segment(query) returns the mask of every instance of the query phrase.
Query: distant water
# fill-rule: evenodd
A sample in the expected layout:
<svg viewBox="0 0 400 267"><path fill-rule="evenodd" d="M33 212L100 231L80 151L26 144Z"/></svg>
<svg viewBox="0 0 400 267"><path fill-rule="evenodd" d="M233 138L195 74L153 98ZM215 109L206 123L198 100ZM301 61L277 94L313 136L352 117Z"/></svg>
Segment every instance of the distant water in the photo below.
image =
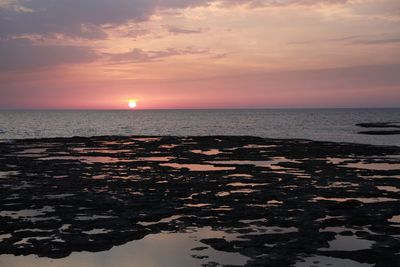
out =
<svg viewBox="0 0 400 267"><path fill-rule="evenodd" d="M250 135L274 138L295 138L330 141L364 143L382 145L395 145L400 146L400 135L384 136L372 136L356 134L365 129L355 126L356 123L365 122L371 122L400 121L400 108L398 109L267 109L245 110L151 110L105 111L0 111L0 139L13 139L51 137L87 136L104 135L176 135L180 136L191 135Z"/></svg>

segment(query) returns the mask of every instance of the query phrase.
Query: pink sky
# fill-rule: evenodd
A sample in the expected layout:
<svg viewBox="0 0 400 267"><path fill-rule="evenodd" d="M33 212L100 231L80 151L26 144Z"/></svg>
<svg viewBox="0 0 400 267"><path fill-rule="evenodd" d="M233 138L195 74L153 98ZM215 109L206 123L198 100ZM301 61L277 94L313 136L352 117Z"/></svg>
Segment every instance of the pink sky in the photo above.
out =
<svg viewBox="0 0 400 267"><path fill-rule="evenodd" d="M136 99L140 109L185 108L277 108L320 107L400 107L400 2L396 0L285 0L242 0L234 1L178 0L148 1L130 0L103 1L31 0L0 0L0 109L75 109L126 109L129 99Z"/></svg>

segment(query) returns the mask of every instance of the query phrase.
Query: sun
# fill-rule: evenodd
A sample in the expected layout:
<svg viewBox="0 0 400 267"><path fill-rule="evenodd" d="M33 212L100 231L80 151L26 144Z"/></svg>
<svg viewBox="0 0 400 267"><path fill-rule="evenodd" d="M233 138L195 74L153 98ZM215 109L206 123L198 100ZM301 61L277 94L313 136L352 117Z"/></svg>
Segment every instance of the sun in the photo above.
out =
<svg viewBox="0 0 400 267"><path fill-rule="evenodd" d="M135 100L130 100L128 104L129 108L133 109L137 107L137 104Z"/></svg>

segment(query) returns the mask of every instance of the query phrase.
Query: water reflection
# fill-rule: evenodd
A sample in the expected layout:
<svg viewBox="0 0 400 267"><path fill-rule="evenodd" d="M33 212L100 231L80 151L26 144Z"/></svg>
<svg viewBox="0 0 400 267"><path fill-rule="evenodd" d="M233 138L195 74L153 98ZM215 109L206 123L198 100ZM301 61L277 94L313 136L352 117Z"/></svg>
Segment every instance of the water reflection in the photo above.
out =
<svg viewBox="0 0 400 267"><path fill-rule="evenodd" d="M388 220L389 222L396 223L400 223L400 215L395 215L397 216L394 216Z"/></svg>
<svg viewBox="0 0 400 267"><path fill-rule="evenodd" d="M160 145L159 148L161 148L164 149L162 148L169 149L174 148L180 146L176 144L163 144L165 145Z"/></svg>
<svg viewBox="0 0 400 267"><path fill-rule="evenodd" d="M342 267L346 266L351 267L372 267L373 265L371 264L361 263L354 261L346 259L342 259L333 257L321 256L311 256L313 257L308 257L303 259L299 262L296 263L295 267L308 267L312 266L319 267Z"/></svg>
<svg viewBox="0 0 400 267"><path fill-rule="evenodd" d="M356 162L360 160L353 158L345 158L327 157L326 159L328 163L330 163L336 165L340 165L346 167L359 169L372 170L400 170L400 163L396 162L385 163L383 162L370 162L363 160L365 161ZM373 161L373 158L369 159Z"/></svg>
<svg viewBox="0 0 400 267"><path fill-rule="evenodd" d="M138 158L138 160L143 161L152 161L163 162L167 162L173 159L175 159L174 157L166 156L154 156L150 157L146 157Z"/></svg>
<svg viewBox="0 0 400 267"><path fill-rule="evenodd" d="M400 164L390 163L373 163L365 162L361 162L359 163L348 163L344 166L351 168L363 169L372 170L400 170Z"/></svg>
<svg viewBox="0 0 400 267"><path fill-rule="evenodd" d="M212 155L217 155L223 153L223 152L218 149L210 149L208 150L192 150L190 151L197 154Z"/></svg>
<svg viewBox="0 0 400 267"><path fill-rule="evenodd" d="M233 174L230 174L223 177L230 178L236 178L234 177L241 178L253 178L253 176L249 174L241 173L237 173Z"/></svg>
<svg viewBox="0 0 400 267"><path fill-rule="evenodd" d="M320 197L316 197L312 199L314 200L312 201L325 201L323 200L329 201L342 202L349 201L353 200L362 202L363 203L374 203L392 201L397 201L397 199L383 197L369 198L332 198Z"/></svg>
<svg viewBox="0 0 400 267"><path fill-rule="evenodd" d="M335 239L329 242L329 247L327 248L322 248L319 250L324 251L353 251L357 250L370 249L374 243L373 241L358 238L358 237L353 235L351 236L344 236L337 234Z"/></svg>
<svg viewBox="0 0 400 267"><path fill-rule="evenodd" d="M245 148L274 148L278 146L274 145L269 145L253 144L249 144L242 147Z"/></svg>
<svg viewBox="0 0 400 267"><path fill-rule="evenodd" d="M151 234L140 240L130 242L120 246L116 246L108 251L94 253L86 252L74 252L69 257L61 259L38 258L34 256L22 256L2 255L0 258L0 266L17 267L51 267L55 266L60 267L101 267L105 266L122 267L155 267L200 266L209 262L218 262L224 265L244 265L248 258L237 253L224 252L215 250L198 241L204 238L221 238L230 234L223 231L216 231L206 227L193 232L183 233L171 233ZM202 247L198 250L191 249Z"/></svg>
<svg viewBox="0 0 400 267"><path fill-rule="evenodd" d="M394 186L378 186L376 187L380 190L391 192L400 192L400 189Z"/></svg>
<svg viewBox="0 0 400 267"><path fill-rule="evenodd" d="M147 142L160 141L161 139L162 138L154 137L138 137L136 138L130 138L130 140L143 142Z"/></svg>
<svg viewBox="0 0 400 267"><path fill-rule="evenodd" d="M109 154L128 153L133 151L126 149L108 149L107 147L103 148L85 147L77 147L72 149L74 150L73 151L81 153L94 153Z"/></svg>
<svg viewBox="0 0 400 267"><path fill-rule="evenodd" d="M109 157L103 156L59 156L57 157L47 157L39 158L39 160L76 160L90 164L99 163L108 164L106 163L111 163L130 162L134 162L135 160L122 159L118 158Z"/></svg>
<svg viewBox="0 0 400 267"><path fill-rule="evenodd" d="M178 169L182 169L184 168L188 169L192 171L216 171L229 170L233 170L236 168L234 167L222 167L206 164L184 164L170 163L166 163L164 164L160 164L160 166L165 166L174 168Z"/></svg>
<svg viewBox="0 0 400 267"><path fill-rule="evenodd" d="M260 167L264 167L273 168L281 163L286 162L295 163L299 163L299 161L293 160L283 157L274 157L269 160L259 160L261 161L255 160L238 160L218 161L214 161L209 163L218 164L241 165L252 165Z"/></svg>
<svg viewBox="0 0 400 267"><path fill-rule="evenodd" d="M49 213L54 212L54 208L50 206L44 206L43 208L39 209L24 209L16 211L12 211L4 210L0 212L0 217L10 217L14 219L22 219L27 220L33 222L46 220L55 219L55 217L52 217L48 216Z"/></svg>

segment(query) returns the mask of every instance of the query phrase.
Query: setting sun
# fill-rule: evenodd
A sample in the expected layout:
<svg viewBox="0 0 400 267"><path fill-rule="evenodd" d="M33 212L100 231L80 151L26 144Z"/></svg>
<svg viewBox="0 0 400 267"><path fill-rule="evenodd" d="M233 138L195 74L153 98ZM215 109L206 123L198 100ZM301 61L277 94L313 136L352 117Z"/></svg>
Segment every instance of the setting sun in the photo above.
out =
<svg viewBox="0 0 400 267"><path fill-rule="evenodd" d="M129 108L133 109L137 107L137 105L136 101L132 100L130 100L128 104Z"/></svg>

